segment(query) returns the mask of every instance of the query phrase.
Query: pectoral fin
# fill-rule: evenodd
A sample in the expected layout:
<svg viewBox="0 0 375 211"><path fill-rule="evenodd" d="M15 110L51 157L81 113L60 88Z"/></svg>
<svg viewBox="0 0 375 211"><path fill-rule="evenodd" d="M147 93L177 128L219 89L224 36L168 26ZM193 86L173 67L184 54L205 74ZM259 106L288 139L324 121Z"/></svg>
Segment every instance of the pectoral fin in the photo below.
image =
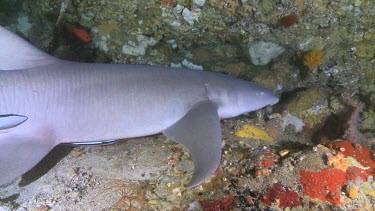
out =
<svg viewBox="0 0 375 211"><path fill-rule="evenodd" d="M186 188L191 188L200 184L214 173L219 165L221 160L222 137L221 136L221 127L216 104L210 101L205 101L196 105L180 120L170 127L163 131L164 135L173 140L184 145L190 151L194 164L194 172L192 178Z"/></svg>
<svg viewBox="0 0 375 211"><path fill-rule="evenodd" d="M18 126L19 125L26 121L28 118L25 116L13 114L10 114L6 115L0 115L0 130L3 130Z"/></svg>
<svg viewBox="0 0 375 211"><path fill-rule="evenodd" d="M51 131L47 129L43 129L24 131L25 130L19 131L17 129L7 133L0 134L0 186L8 184L19 176L20 176L37 164L55 145L54 137Z"/></svg>

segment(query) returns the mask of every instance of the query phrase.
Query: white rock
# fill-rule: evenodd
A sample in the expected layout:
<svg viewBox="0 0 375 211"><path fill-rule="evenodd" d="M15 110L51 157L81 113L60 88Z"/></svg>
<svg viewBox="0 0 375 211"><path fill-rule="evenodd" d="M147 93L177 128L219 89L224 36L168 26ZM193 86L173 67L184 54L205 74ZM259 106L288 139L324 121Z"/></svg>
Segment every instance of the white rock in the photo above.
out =
<svg viewBox="0 0 375 211"><path fill-rule="evenodd" d="M176 49L177 48L177 44L175 39L170 39L172 40L167 40L167 43L170 44L173 49Z"/></svg>
<svg viewBox="0 0 375 211"><path fill-rule="evenodd" d="M187 22L191 25L195 24L194 23L194 19L193 21L192 16L190 10L186 8L184 8L182 12L182 14L184 18L185 21Z"/></svg>
<svg viewBox="0 0 375 211"><path fill-rule="evenodd" d="M101 40L97 42L95 42L95 45L105 52L108 52L109 50L108 46L105 40Z"/></svg>
<svg viewBox="0 0 375 211"><path fill-rule="evenodd" d="M258 41L260 42L254 42L250 44L249 50L249 54L251 58L252 63L255 65L263 65L268 64L271 60L275 58L281 54L285 51L285 48L274 43L270 42Z"/></svg>
<svg viewBox="0 0 375 211"><path fill-rule="evenodd" d="M196 65L191 62L187 61L189 60L184 59L182 62L182 65L186 67L187 68L197 70L203 70L203 66L199 65Z"/></svg>
<svg viewBox="0 0 375 211"><path fill-rule="evenodd" d="M170 67L177 68L182 68L182 64L181 63L175 64L176 63L171 63Z"/></svg>
<svg viewBox="0 0 375 211"><path fill-rule="evenodd" d="M90 30L94 33L98 33L99 31L100 30L96 27L94 27Z"/></svg>
<svg viewBox="0 0 375 211"><path fill-rule="evenodd" d="M176 13L174 14L180 14L184 8L184 7L178 4L174 7L173 11Z"/></svg>
<svg viewBox="0 0 375 211"><path fill-rule="evenodd" d="M183 17L185 21L189 23L191 25L195 24L194 23L194 21L198 21L198 19L201 14L201 10L198 8L194 8L191 12L189 9L185 8L184 8L182 12Z"/></svg>
<svg viewBox="0 0 375 211"><path fill-rule="evenodd" d="M123 45L122 50L122 51L124 54L136 56L145 55L147 47L156 45L158 42L158 41L151 37L151 38L141 35L137 35L137 43L133 41L129 41L125 44Z"/></svg>
<svg viewBox="0 0 375 211"><path fill-rule="evenodd" d="M202 210L202 208L198 201L195 201L191 203L191 205L190 203L188 209L186 210L191 211L195 211Z"/></svg>
<svg viewBox="0 0 375 211"><path fill-rule="evenodd" d="M282 118L282 123L281 125L284 131L288 125L293 125L295 128L296 132L301 132L303 128L304 124L305 125L302 120L296 117L292 116L289 112L285 112Z"/></svg>
<svg viewBox="0 0 375 211"><path fill-rule="evenodd" d="M205 3L205 0L194 0L194 3L198 6L202 7Z"/></svg>
<svg viewBox="0 0 375 211"><path fill-rule="evenodd" d="M171 63L171 67L178 68L184 68L182 67L194 70L203 70L203 66L194 64L186 59L184 59L181 63L175 64L176 63Z"/></svg>
<svg viewBox="0 0 375 211"><path fill-rule="evenodd" d="M177 28L181 26L181 22L177 20L175 20L173 21L169 24L173 27Z"/></svg>

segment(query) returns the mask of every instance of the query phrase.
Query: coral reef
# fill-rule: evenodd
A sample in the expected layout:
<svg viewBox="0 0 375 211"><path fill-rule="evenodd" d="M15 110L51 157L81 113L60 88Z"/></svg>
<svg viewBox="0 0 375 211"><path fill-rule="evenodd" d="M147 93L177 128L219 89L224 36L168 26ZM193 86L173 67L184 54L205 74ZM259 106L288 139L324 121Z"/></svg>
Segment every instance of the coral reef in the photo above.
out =
<svg viewBox="0 0 375 211"><path fill-rule="evenodd" d="M335 149L337 154L334 156L329 154L328 157L327 165L335 167L331 169L326 168L318 172L307 171L305 170L299 171L300 177L301 175L300 182L304 188L304 194L311 198L315 198L324 201L329 202L336 206L341 206L349 204L345 198L341 197L340 191L345 185L348 196L353 200L359 197L360 193L358 185L365 184L368 180L373 178L373 170L375 163L372 159L372 154L371 150L364 146L352 144L350 141L337 141L329 144L330 148ZM359 184L357 185L353 185L353 181ZM369 191L367 191L368 196Z"/></svg>

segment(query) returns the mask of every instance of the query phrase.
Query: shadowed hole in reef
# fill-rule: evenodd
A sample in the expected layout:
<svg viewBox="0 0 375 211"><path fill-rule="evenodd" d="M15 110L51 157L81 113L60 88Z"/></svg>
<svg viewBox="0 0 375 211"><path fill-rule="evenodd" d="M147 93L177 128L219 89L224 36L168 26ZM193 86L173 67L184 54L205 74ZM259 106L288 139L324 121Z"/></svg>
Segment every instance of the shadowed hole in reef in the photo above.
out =
<svg viewBox="0 0 375 211"><path fill-rule="evenodd" d="M11 195L5 198L0 199L0 201L5 203L16 200L19 196L21 194L14 194L12 195Z"/></svg>
<svg viewBox="0 0 375 211"><path fill-rule="evenodd" d="M292 90L286 90L282 92L279 98L279 102L272 106L273 113L274 112L282 113L285 109L285 105L290 101L293 100L293 99L297 93L308 89L308 87L299 87Z"/></svg>
<svg viewBox="0 0 375 211"><path fill-rule="evenodd" d="M293 151L301 151L312 148L311 147L311 146L307 144L294 141L286 140L282 140L276 145L271 148L277 150L275 151L280 151L285 149L289 149ZM288 157L287 155L286 157Z"/></svg>
<svg viewBox="0 0 375 211"><path fill-rule="evenodd" d="M0 206L3 203L11 203L14 209L18 208L20 206L14 202L20 195L19 193L16 194L14 194L9 196L5 198L0 198ZM2 210L1 208L0 210Z"/></svg>
<svg viewBox="0 0 375 211"><path fill-rule="evenodd" d="M60 160L68 155L74 147L73 146L65 145L58 145L50 152L35 166L27 172L22 176L22 180L19 183L19 187L23 187L35 181L39 178L44 175L57 164Z"/></svg>
<svg viewBox="0 0 375 211"><path fill-rule="evenodd" d="M298 87L292 90L286 90L282 92L280 98L279 97L279 102L283 102L283 104L284 104L289 101L293 100L293 99L298 92L301 92L309 89L310 88L314 88L312 87ZM278 104L275 104L275 106L280 106L280 103L276 103Z"/></svg>
<svg viewBox="0 0 375 211"><path fill-rule="evenodd" d="M348 125L347 125L350 118L351 117L352 109L348 109L338 113L339 114L331 114L328 118L324 123L324 124L320 129L316 131L312 138L313 142L319 144L317 143L321 143L321 138L325 138L328 140L334 140L343 138L343 136Z"/></svg>

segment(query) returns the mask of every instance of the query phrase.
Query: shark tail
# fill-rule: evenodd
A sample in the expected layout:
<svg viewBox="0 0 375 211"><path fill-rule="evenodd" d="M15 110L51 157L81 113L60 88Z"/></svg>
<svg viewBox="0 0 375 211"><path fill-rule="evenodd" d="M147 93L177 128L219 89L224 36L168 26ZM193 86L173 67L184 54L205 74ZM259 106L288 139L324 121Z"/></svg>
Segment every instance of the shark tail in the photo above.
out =
<svg viewBox="0 0 375 211"><path fill-rule="evenodd" d="M48 129L28 131L28 132L17 130L19 128L14 128L9 131L0 131L0 186L9 184L10 183L33 167L54 148L55 144L53 133Z"/></svg>

